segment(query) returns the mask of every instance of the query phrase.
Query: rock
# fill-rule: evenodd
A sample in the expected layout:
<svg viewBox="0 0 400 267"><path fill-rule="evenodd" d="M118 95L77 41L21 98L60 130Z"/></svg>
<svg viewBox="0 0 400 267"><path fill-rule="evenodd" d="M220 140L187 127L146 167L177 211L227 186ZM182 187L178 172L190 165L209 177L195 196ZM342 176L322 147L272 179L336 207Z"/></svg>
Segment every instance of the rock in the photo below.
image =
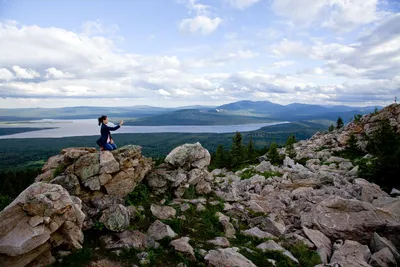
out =
<svg viewBox="0 0 400 267"><path fill-rule="evenodd" d="M150 209L153 215L159 219L161 219L163 220L175 218L176 214L176 210L174 208L167 206L162 206L151 204L151 205Z"/></svg>
<svg viewBox="0 0 400 267"><path fill-rule="evenodd" d="M186 254L188 257L189 255L189 259L193 261L196 261L196 259L193 248L189 243L190 238L188 237L181 237L181 238L174 240L170 242L170 245L173 246L176 251Z"/></svg>
<svg viewBox="0 0 400 267"><path fill-rule="evenodd" d="M395 188L393 188L390 194L393 198L394 197L400 196L400 190L399 190Z"/></svg>
<svg viewBox="0 0 400 267"><path fill-rule="evenodd" d="M297 264L299 264L299 262L292 254L292 253L286 250L274 241L273 240L269 240L265 242L258 245L257 248L263 251L277 251L282 252L282 254L286 256L293 262Z"/></svg>
<svg viewBox="0 0 400 267"><path fill-rule="evenodd" d="M155 241L139 231L135 230L126 230L126 231L116 234L109 238L103 238L103 242L105 242L105 249L126 249L133 248L136 250L142 251L146 250L151 247L155 247Z"/></svg>
<svg viewBox="0 0 400 267"><path fill-rule="evenodd" d="M373 254L369 262L369 264L373 267L396 267L397 265L396 261L393 255L390 250L386 247L381 250Z"/></svg>
<svg viewBox="0 0 400 267"><path fill-rule="evenodd" d="M185 170L189 170L193 168L203 169L209 165L211 160L211 156L209 152L204 147L203 149L202 145L198 142L194 144L185 144L177 147L170 152L165 159L165 162L175 167L180 167Z"/></svg>
<svg viewBox="0 0 400 267"><path fill-rule="evenodd" d="M74 165L75 173L77 175L81 182L83 182L89 178L93 176L98 175L100 171L100 158L98 153L93 153L91 154L86 154L81 157L76 161Z"/></svg>
<svg viewBox="0 0 400 267"><path fill-rule="evenodd" d="M285 226L283 223L277 222L270 218L264 217L257 217L249 220L249 225L252 227L258 225L260 229L279 237L280 236L284 234L285 230Z"/></svg>
<svg viewBox="0 0 400 267"><path fill-rule="evenodd" d="M150 264L150 260L149 255L147 252L141 252L136 255L137 257L140 261L140 265L146 265Z"/></svg>
<svg viewBox="0 0 400 267"><path fill-rule="evenodd" d="M224 230L225 236L229 238L235 238L236 231L233 225L228 221L224 220L220 222Z"/></svg>
<svg viewBox="0 0 400 267"><path fill-rule="evenodd" d="M325 264L329 262L329 259L332 253L332 247L330 239L324 235L324 234L317 230L308 229L307 227L303 227L303 231L308 238L314 243L317 248L318 254L320 255L321 261Z"/></svg>
<svg viewBox="0 0 400 267"><path fill-rule="evenodd" d="M309 211L301 214L301 225L318 230L324 234L332 240L343 239L349 239L363 243L369 243L375 231L381 228L384 232L384 236L388 237L394 244L400 245L400 239L397 234L400 230L400 218L399 216L380 209L376 208L371 204L353 199L345 199L335 196L331 196L316 205Z"/></svg>
<svg viewBox="0 0 400 267"><path fill-rule="evenodd" d="M359 166L355 166L355 167L351 169L348 173L348 175L353 176L358 176L359 170Z"/></svg>
<svg viewBox="0 0 400 267"><path fill-rule="evenodd" d="M262 172L260 173L264 172L272 170L271 169L272 164L268 161L262 161L260 164L255 167L255 171L258 172Z"/></svg>
<svg viewBox="0 0 400 267"><path fill-rule="evenodd" d="M228 239L225 237L217 237L213 240L210 240L206 242L212 244L213 244L213 245L221 247L230 247L230 243Z"/></svg>
<svg viewBox="0 0 400 267"><path fill-rule="evenodd" d="M117 204L112 206L104 211L100 219L100 223L101 221L105 226L109 230L117 232L121 232L125 230L129 227L130 223L130 214L128 209L124 206L120 204Z"/></svg>
<svg viewBox="0 0 400 267"><path fill-rule="evenodd" d="M182 203L184 204L181 204L180 208L182 212L184 212L190 209L191 205L190 207L190 204L186 203Z"/></svg>
<svg viewBox="0 0 400 267"><path fill-rule="evenodd" d="M0 212L0 261L3 266L10 266L21 267L30 264L38 266L42 263L50 264L55 261L50 252L58 246L62 244L72 250L74 250L82 248L83 239L82 226L85 216L81 210L81 204L80 200L71 196L61 185L38 182L31 185L27 188L8 206L4 210ZM51 242L56 236L60 237L60 242Z"/></svg>
<svg viewBox="0 0 400 267"><path fill-rule="evenodd" d="M246 230L241 231L241 232L243 235L256 237L261 239L270 238L276 238L275 236L267 232L261 230L257 227L253 227L253 228Z"/></svg>
<svg viewBox="0 0 400 267"><path fill-rule="evenodd" d="M330 263L339 264L341 266L352 267L370 267L368 261L371 256L370 250L367 245L362 245L356 241L346 240L343 246L342 246L337 250L333 253Z"/></svg>
<svg viewBox="0 0 400 267"><path fill-rule="evenodd" d="M383 197L381 198L376 199L371 203L376 207L378 207L382 209L395 214L400 215L400 198Z"/></svg>
<svg viewBox="0 0 400 267"><path fill-rule="evenodd" d="M378 185L371 183L361 178L356 178L354 182L355 184L360 185L362 189L361 194L361 201L372 203L373 200L378 198L385 197L389 197L389 195L383 191L382 191Z"/></svg>
<svg viewBox="0 0 400 267"><path fill-rule="evenodd" d="M239 253L232 248L226 248L224 249L210 250L208 253L204 258L207 262L209 267L226 267L230 266L251 267L256 267L256 265Z"/></svg>
<svg viewBox="0 0 400 267"><path fill-rule="evenodd" d="M203 180L199 182L196 186L196 192L199 194L206 195L204 194L209 194L212 190L211 185L210 183Z"/></svg>
<svg viewBox="0 0 400 267"><path fill-rule="evenodd" d="M111 174L119 171L120 170L120 166L119 164L116 160L111 152L112 151L103 151L100 156L100 173Z"/></svg>
<svg viewBox="0 0 400 267"><path fill-rule="evenodd" d="M334 156L332 156L325 162L330 163L341 163L345 161L346 161L346 159Z"/></svg>
<svg viewBox="0 0 400 267"><path fill-rule="evenodd" d="M370 246L373 252L377 252L385 248L388 248L391 252L395 258L400 259L400 254L397 250L393 243L388 240L387 238L379 236L376 232L375 232L372 239L371 238L371 242Z"/></svg>
<svg viewBox="0 0 400 267"><path fill-rule="evenodd" d="M349 161L344 161L340 163L338 167L343 170L348 170L353 168L354 167L352 163Z"/></svg>
<svg viewBox="0 0 400 267"><path fill-rule="evenodd" d="M72 174L67 174L69 175L64 175L58 176L50 181L51 184L58 184L65 188L69 193L71 195L79 196L81 193L81 187L78 179L76 175Z"/></svg>
<svg viewBox="0 0 400 267"><path fill-rule="evenodd" d="M177 235L170 227L170 226L165 224L158 220L156 220L149 228L147 232L148 236L152 237L153 239L157 241L167 237L173 238L177 236Z"/></svg>

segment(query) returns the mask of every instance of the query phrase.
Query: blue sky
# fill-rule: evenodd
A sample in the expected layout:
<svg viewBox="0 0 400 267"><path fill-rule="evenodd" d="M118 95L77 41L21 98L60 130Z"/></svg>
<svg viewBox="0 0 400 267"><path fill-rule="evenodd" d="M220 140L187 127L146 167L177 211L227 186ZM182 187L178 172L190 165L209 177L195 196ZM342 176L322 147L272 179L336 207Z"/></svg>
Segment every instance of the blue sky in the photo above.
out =
<svg viewBox="0 0 400 267"><path fill-rule="evenodd" d="M400 95L400 1L396 0L136 0L36 1L32 0L0 0L0 108L78 106L82 105L107 106L151 105L171 107L197 104L206 105L217 105L245 99L270 101L282 104L297 102L314 104L335 105L342 104L359 106L370 105L386 105L392 103L395 95Z"/></svg>

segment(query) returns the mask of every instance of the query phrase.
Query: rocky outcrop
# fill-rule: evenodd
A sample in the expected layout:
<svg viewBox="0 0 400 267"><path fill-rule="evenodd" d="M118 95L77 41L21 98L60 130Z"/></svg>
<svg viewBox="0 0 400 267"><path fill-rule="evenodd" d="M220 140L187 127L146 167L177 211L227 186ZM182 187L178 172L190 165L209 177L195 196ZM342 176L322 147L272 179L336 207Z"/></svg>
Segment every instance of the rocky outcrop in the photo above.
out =
<svg viewBox="0 0 400 267"><path fill-rule="evenodd" d="M206 168L210 165L211 158L210 153L198 142L194 144L185 144L176 148L169 153L165 159L165 163L161 165L146 176L146 179L148 184L156 194L162 194L169 190L173 190L175 197L182 197L187 189L191 186L194 187L199 194L207 194L211 192L211 182L213 177Z"/></svg>
<svg viewBox="0 0 400 267"><path fill-rule="evenodd" d="M82 226L85 216L81 209L81 202L79 198L70 195L64 188L59 185L38 182L31 185L25 190L8 206L4 210L0 212L0 266L11 266L15 267L31 265L32 266L46 266L55 262L55 256L57 253L57 248L61 247L64 249L74 250L82 248L83 238Z"/></svg>
<svg viewBox="0 0 400 267"><path fill-rule="evenodd" d="M234 249L232 248L227 248L225 249L221 249L213 250L209 251L207 255L206 254L205 259L208 263L208 266L212 267L231 266L251 267L255 267L257 266Z"/></svg>
<svg viewBox="0 0 400 267"><path fill-rule="evenodd" d="M141 155L141 146L128 145L113 151L97 151L93 148L71 148L63 149L60 155L52 156L47 162L42 169L43 173L36 178L36 181L48 182L54 184L58 184L66 188L71 195L79 196L83 200L91 199L95 196L104 195L104 191L107 195L114 196L123 197L133 191L136 186L153 167L151 159L146 158Z"/></svg>

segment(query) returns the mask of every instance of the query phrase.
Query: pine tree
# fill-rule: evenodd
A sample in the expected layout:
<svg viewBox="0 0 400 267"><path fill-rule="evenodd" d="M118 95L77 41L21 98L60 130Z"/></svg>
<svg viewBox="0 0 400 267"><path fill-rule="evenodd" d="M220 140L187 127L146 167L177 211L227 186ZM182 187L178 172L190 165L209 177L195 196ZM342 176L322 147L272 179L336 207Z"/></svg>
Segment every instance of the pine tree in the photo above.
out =
<svg viewBox="0 0 400 267"><path fill-rule="evenodd" d="M348 158L352 159L356 158L362 155L362 151L360 149L357 144L357 139L354 133L351 133L349 138L347 141L346 153Z"/></svg>
<svg viewBox="0 0 400 267"><path fill-rule="evenodd" d="M278 147L276 142L272 142L269 148L268 154L268 158L271 163L274 164L280 164L281 162L281 158L279 154L277 149Z"/></svg>
<svg viewBox="0 0 400 267"><path fill-rule="evenodd" d="M294 135L292 133L288 138L286 142L286 153L289 157L293 159L295 158L297 154L294 148L294 144L296 143L296 139Z"/></svg>
<svg viewBox="0 0 400 267"><path fill-rule="evenodd" d="M244 151L242 141L242 137L240 133L241 132L236 131L236 133L234 137L232 142L231 155L231 167L235 168L236 167L243 163L244 157Z"/></svg>
<svg viewBox="0 0 400 267"><path fill-rule="evenodd" d="M254 144L252 138L250 137L249 143L248 143L246 151L247 153L247 159L251 160L252 161L255 157L256 156Z"/></svg>
<svg viewBox="0 0 400 267"><path fill-rule="evenodd" d="M339 129L343 127L344 125L343 120L340 116L337 120L337 123L336 128Z"/></svg>
<svg viewBox="0 0 400 267"><path fill-rule="evenodd" d="M333 124L331 124L331 125L328 129L329 132L332 132L334 129L335 128Z"/></svg>
<svg viewBox="0 0 400 267"><path fill-rule="evenodd" d="M220 144L218 144L218 145L215 156L215 165L217 168L221 168L224 167L224 150L222 145Z"/></svg>

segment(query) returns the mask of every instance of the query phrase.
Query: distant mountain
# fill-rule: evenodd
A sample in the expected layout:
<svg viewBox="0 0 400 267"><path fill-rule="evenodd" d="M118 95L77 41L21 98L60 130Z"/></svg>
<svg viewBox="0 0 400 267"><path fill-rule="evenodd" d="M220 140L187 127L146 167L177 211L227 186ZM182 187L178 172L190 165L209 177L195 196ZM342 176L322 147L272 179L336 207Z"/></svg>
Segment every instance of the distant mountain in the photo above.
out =
<svg viewBox="0 0 400 267"><path fill-rule="evenodd" d="M272 122L271 120L265 117L249 116L243 116L223 113L219 113L213 110L182 109L184 110L180 110L143 118L125 123L127 125L144 125L148 126L152 125L156 126L157 125L232 125L236 124L257 123L261 123Z"/></svg>
<svg viewBox="0 0 400 267"><path fill-rule="evenodd" d="M0 120L5 121L37 120L40 119L80 119L97 118L102 115L106 115L113 119L125 119L127 123L134 125L194 125L237 124L258 122L275 121L326 120L335 121L340 115L346 123L355 114L364 114L372 112L375 108L374 106L361 107L337 106L329 106L313 105L298 103L294 103L287 105L282 105L266 101L256 101L244 100L214 107L199 105L174 108L166 108L143 105L127 107L90 107L86 106L55 108L35 108L13 109L0 109Z"/></svg>

